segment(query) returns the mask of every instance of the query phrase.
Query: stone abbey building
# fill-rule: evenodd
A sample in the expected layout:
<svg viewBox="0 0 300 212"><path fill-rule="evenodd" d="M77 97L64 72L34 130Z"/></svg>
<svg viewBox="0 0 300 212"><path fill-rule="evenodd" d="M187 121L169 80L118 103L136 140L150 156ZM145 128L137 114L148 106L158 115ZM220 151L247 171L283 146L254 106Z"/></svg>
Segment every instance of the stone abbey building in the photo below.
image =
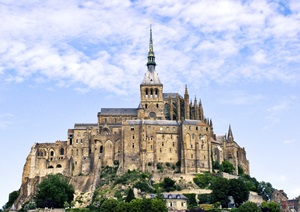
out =
<svg viewBox="0 0 300 212"><path fill-rule="evenodd" d="M97 123L75 124L73 129L69 129L67 141L57 141L53 143L35 143L31 149L24 166L21 190L17 205L19 206L34 194L36 187L43 177L49 174L60 173L70 177L73 184L79 183L86 185L88 191L92 192L97 183L101 167L119 165L118 172L120 173L135 169L147 172L155 172L158 164L180 164L180 172L184 174L191 173L212 172L213 161L220 161L227 160L234 165L236 173L239 167L243 169L245 173L249 174L249 163L246 157L246 151L235 142L230 125L227 135L218 136L214 133L212 121L205 118L201 101L190 101L188 90L186 85L183 96L178 93L165 93L161 82L155 69L156 65L152 37L152 30L150 27L150 38L146 73L140 85L140 101L137 108L103 108L97 113ZM78 189L84 192L84 188ZM88 177L82 179L83 175Z"/></svg>

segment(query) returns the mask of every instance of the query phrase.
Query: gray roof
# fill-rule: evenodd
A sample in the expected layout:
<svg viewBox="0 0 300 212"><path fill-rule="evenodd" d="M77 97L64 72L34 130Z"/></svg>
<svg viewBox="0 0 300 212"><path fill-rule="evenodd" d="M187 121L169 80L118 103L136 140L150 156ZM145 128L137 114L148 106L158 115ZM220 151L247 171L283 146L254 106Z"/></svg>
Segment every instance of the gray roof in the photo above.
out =
<svg viewBox="0 0 300 212"><path fill-rule="evenodd" d="M155 125L172 126L179 126L180 124L181 123L176 121L170 120L127 120L126 122L131 125L142 125L140 124L149 125Z"/></svg>
<svg viewBox="0 0 300 212"><path fill-rule="evenodd" d="M173 194L169 193L163 193L164 199L183 199L188 200L188 198L182 194L175 194L171 193ZM150 194L151 199L152 198L154 198L158 195L154 194Z"/></svg>
<svg viewBox="0 0 300 212"><path fill-rule="evenodd" d="M136 116L137 114L137 109L135 108L101 108L101 115L129 115Z"/></svg>
<svg viewBox="0 0 300 212"><path fill-rule="evenodd" d="M153 66L149 66L147 72L145 74L144 78L142 82L142 85L162 85L162 83L161 83L157 73L156 74L155 67Z"/></svg>
<svg viewBox="0 0 300 212"><path fill-rule="evenodd" d="M187 119L183 121L183 125L206 125L203 121L199 120L193 120Z"/></svg>
<svg viewBox="0 0 300 212"><path fill-rule="evenodd" d="M95 128L96 127L97 129L98 125L97 123L75 123L74 128L75 129L80 129Z"/></svg>
<svg viewBox="0 0 300 212"><path fill-rule="evenodd" d="M177 93L163 93L163 98L165 99L170 98L170 95L172 99L176 99L178 94L181 99L182 97Z"/></svg>

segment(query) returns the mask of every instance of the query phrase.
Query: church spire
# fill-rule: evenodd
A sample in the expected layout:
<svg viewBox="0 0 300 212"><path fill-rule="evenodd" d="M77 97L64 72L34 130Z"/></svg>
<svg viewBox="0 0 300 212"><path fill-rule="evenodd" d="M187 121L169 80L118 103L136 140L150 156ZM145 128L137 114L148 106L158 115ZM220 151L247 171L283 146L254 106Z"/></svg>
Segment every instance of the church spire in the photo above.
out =
<svg viewBox="0 0 300 212"><path fill-rule="evenodd" d="M150 66L154 66L155 67L156 65L155 60L155 56L153 48L152 30L152 23L150 23L150 36L149 47L148 56L148 60L147 65L149 69Z"/></svg>

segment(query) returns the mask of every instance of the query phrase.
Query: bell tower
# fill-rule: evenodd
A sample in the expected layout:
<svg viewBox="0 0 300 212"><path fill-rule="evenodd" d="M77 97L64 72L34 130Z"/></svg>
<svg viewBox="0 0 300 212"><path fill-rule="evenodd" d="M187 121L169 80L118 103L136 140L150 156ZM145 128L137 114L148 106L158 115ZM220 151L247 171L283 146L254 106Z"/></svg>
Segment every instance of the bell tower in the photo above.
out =
<svg viewBox="0 0 300 212"><path fill-rule="evenodd" d="M156 67L155 56L153 48L152 30L152 26L150 23L150 37L148 55L147 70L145 74L144 78L141 84L140 85L140 107L142 107L144 112L139 114L139 118L142 119L165 119L164 114L163 90L163 84L161 83L155 68Z"/></svg>

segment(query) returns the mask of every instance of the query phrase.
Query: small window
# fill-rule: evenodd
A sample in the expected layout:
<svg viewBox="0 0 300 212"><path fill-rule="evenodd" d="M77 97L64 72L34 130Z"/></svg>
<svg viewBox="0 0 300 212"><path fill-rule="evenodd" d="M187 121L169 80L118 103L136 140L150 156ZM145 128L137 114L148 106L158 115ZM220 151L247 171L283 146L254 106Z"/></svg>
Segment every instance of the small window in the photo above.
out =
<svg viewBox="0 0 300 212"><path fill-rule="evenodd" d="M103 146L100 146L100 153L103 153Z"/></svg>
<svg viewBox="0 0 300 212"><path fill-rule="evenodd" d="M173 142L173 147L175 147L175 142Z"/></svg>
<svg viewBox="0 0 300 212"><path fill-rule="evenodd" d="M50 156L54 156L54 151L52 149L50 152Z"/></svg>
<svg viewBox="0 0 300 212"><path fill-rule="evenodd" d="M164 142L162 142L162 146L164 146Z"/></svg>
<svg viewBox="0 0 300 212"><path fill-rule="evenodd" d="M134 131L134 126L131 126L131 131Z"/></svg>
<svg viewBox="0 0 300 212"><path fill-rule="evenodd" d="M145 108L147 109L148 108L148 104L145 104Z"/></svg>
<svg viewBox="0 0 300 212"><path fill-rule="evenodd" d="M132 143L132 148L134 148L134 143Z"/></svg>
<svg viewBox="0 0 300 212"><path fill-rule="evenodd" d="M156 105L157 109L159 106L157 103Z"/></svg>
<svg viewBox="0 0 300 212"><path fill-rule="evenodd" d="M135 137L136 136L132 135L132 139L135 139Z"/></svg>
<svg viewBox="0 0 300 212"><path fill-rule="evenodd" d="M196 127L196 130L198 130L198 127Z"/></svg>

